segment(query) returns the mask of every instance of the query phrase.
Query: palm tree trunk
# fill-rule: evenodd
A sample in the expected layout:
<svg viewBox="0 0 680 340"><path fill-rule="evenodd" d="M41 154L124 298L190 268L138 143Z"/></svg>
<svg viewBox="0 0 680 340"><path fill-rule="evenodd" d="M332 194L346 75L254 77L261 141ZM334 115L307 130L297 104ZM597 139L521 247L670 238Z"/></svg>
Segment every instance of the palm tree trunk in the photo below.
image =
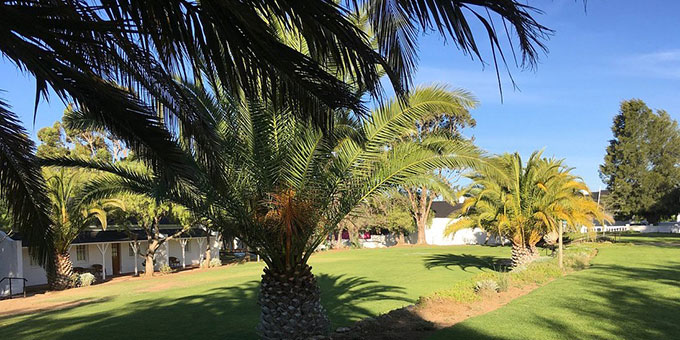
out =
<svg viewBox="0 0 680 340"><path fill-rule="evenodd" d="M261 316L258 331L263 339L306 339L320 335L327 335L330 329L330 322L320 300L320 291L316 279L312 273L310 265L302 264L293 269L277 273L265 267L262 278L258 303L261 307Z"/></svg>
<svg viewBox="0 0 680 340"><path fill-rule="evenodd" d="M426 220L423 218L419 218L417 221L417 233L418 237L417 240L417 244L425 244L427 243L426 238L426 231L425 233L426 225Z"/></svg>
<svg viewBox="0 0 680 340"><path fill-rule="evenodd" d="M512 247L512 267L515 268L525 265L533 261L534 257L530 249L524 245L520 245L513 242Z"/></svg>
<svg viewBox="0 0 680 340"><path fill-rule="evenodd" d="M73 268L72 263L70 259L70 255L68 251L61 253L56 253L54 259L54 272L48 275L48 283L51 290L61 290L66 289L70 287L70 279L73 274Z"/></svg>

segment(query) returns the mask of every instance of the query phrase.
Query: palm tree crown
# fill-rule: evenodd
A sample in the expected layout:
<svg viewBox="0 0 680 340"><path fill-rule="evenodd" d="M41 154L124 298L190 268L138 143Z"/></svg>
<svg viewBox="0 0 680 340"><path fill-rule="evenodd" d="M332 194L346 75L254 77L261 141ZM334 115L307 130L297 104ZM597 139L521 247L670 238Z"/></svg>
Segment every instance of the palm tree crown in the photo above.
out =
<svg viewBox="0 0 680 340"><path fill-rule="evenodd" d="M601 221L610 219L597 204L587 196L588 187L565 166L561 160L542 158L540 152L534 152L525 165L518 153L498 155L490 161L493 166L488 171L477 173L471 176L473 182L466 192L468 199L463 203L462 218L451 224L445 231L449 234L466 227L479 227L497 236L510 239L513 245L513 264L519 264L531 259L521 258L535 255L534 245L545 235L550 232L556 232L558 225L564 221L571 227L592 226L595 219Z"/></svg>

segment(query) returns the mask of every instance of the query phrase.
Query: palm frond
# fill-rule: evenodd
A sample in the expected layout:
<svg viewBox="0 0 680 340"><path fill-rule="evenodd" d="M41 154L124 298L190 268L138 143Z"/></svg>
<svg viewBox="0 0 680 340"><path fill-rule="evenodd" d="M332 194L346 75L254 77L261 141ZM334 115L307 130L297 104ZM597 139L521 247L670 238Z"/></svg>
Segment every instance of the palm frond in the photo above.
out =
<svg viewBox="0 0 680 340"><path fill-rule="evenodd" d="M47 212L49 201L45 194L44 181L34 155L35 150L33 142L28 138L28 134L19 124L19 120L4 101L0 100L0 193L7 204L12 223L12 229L22 233L24 238L30 245L29 250L31 254L39 263L48 267L52 265L51 259L54 254L53 235L51 228L52 223Z"/></svg>

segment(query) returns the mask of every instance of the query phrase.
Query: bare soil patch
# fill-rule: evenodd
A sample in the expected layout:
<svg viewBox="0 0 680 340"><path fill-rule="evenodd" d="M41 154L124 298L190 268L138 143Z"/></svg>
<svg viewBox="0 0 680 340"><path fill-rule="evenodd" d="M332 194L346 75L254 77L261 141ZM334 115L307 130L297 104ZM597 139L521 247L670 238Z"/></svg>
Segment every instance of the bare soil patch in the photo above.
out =
<svg viewBox="0 0 680 340"><path fill-rule="evenodd" d="M425 339L439 329L450 327L469 318L484 314L497 309L517 298L527 294L540 286L530 285L519 288L513 287L504 292L485 296L482 300L471 303L458 303L448 300L431 300L417 306L413 305L391 311L377 317L362 320L347 328L340 328L329 337L334 340L383 339L409 340L418 339Z"/></svg>

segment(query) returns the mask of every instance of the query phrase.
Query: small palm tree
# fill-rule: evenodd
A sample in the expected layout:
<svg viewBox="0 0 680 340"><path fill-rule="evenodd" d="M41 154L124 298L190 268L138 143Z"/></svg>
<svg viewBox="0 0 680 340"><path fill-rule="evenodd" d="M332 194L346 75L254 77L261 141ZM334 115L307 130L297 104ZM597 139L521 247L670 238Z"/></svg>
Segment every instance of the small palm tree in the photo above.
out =
<svg viewBox="0 0 680 340"><path fill-rule="evenodd" d="M534 152L525 165L517 153L494 157L490 162L493 166L471 176L473 182L466 192L467 199L463 205L461 218L447 227L446 233L451 234L463 228L479 227L502 239L510 239L512 243L512 262L515 267L530 262L537 256L536 243L546 234L557 231L559 224L566 221L570 227L592 226L594 220L606 220L610 219L598 205L587 196L588 188L579 178L571 174L571 169L566 167L561 160L541 158L541 152Z"/></svg>
<svg viewBox="0 0 680 340"><path fill-rule="evenodd" d="M91 175L78 170L60 169L56 171L46 170L46 178L47 194L51 203L50 210L52 219L54 223L53 227L54 235L54 269L48 268L48 283L51 289L63 289L68 288L73 271L69 253L69 249L72 243L82 231L97 221L105 231L107 227L107 211L114 209L125 209L122 201L115 199L101 200L93 203L83 200L83 189Z"/></svg>

